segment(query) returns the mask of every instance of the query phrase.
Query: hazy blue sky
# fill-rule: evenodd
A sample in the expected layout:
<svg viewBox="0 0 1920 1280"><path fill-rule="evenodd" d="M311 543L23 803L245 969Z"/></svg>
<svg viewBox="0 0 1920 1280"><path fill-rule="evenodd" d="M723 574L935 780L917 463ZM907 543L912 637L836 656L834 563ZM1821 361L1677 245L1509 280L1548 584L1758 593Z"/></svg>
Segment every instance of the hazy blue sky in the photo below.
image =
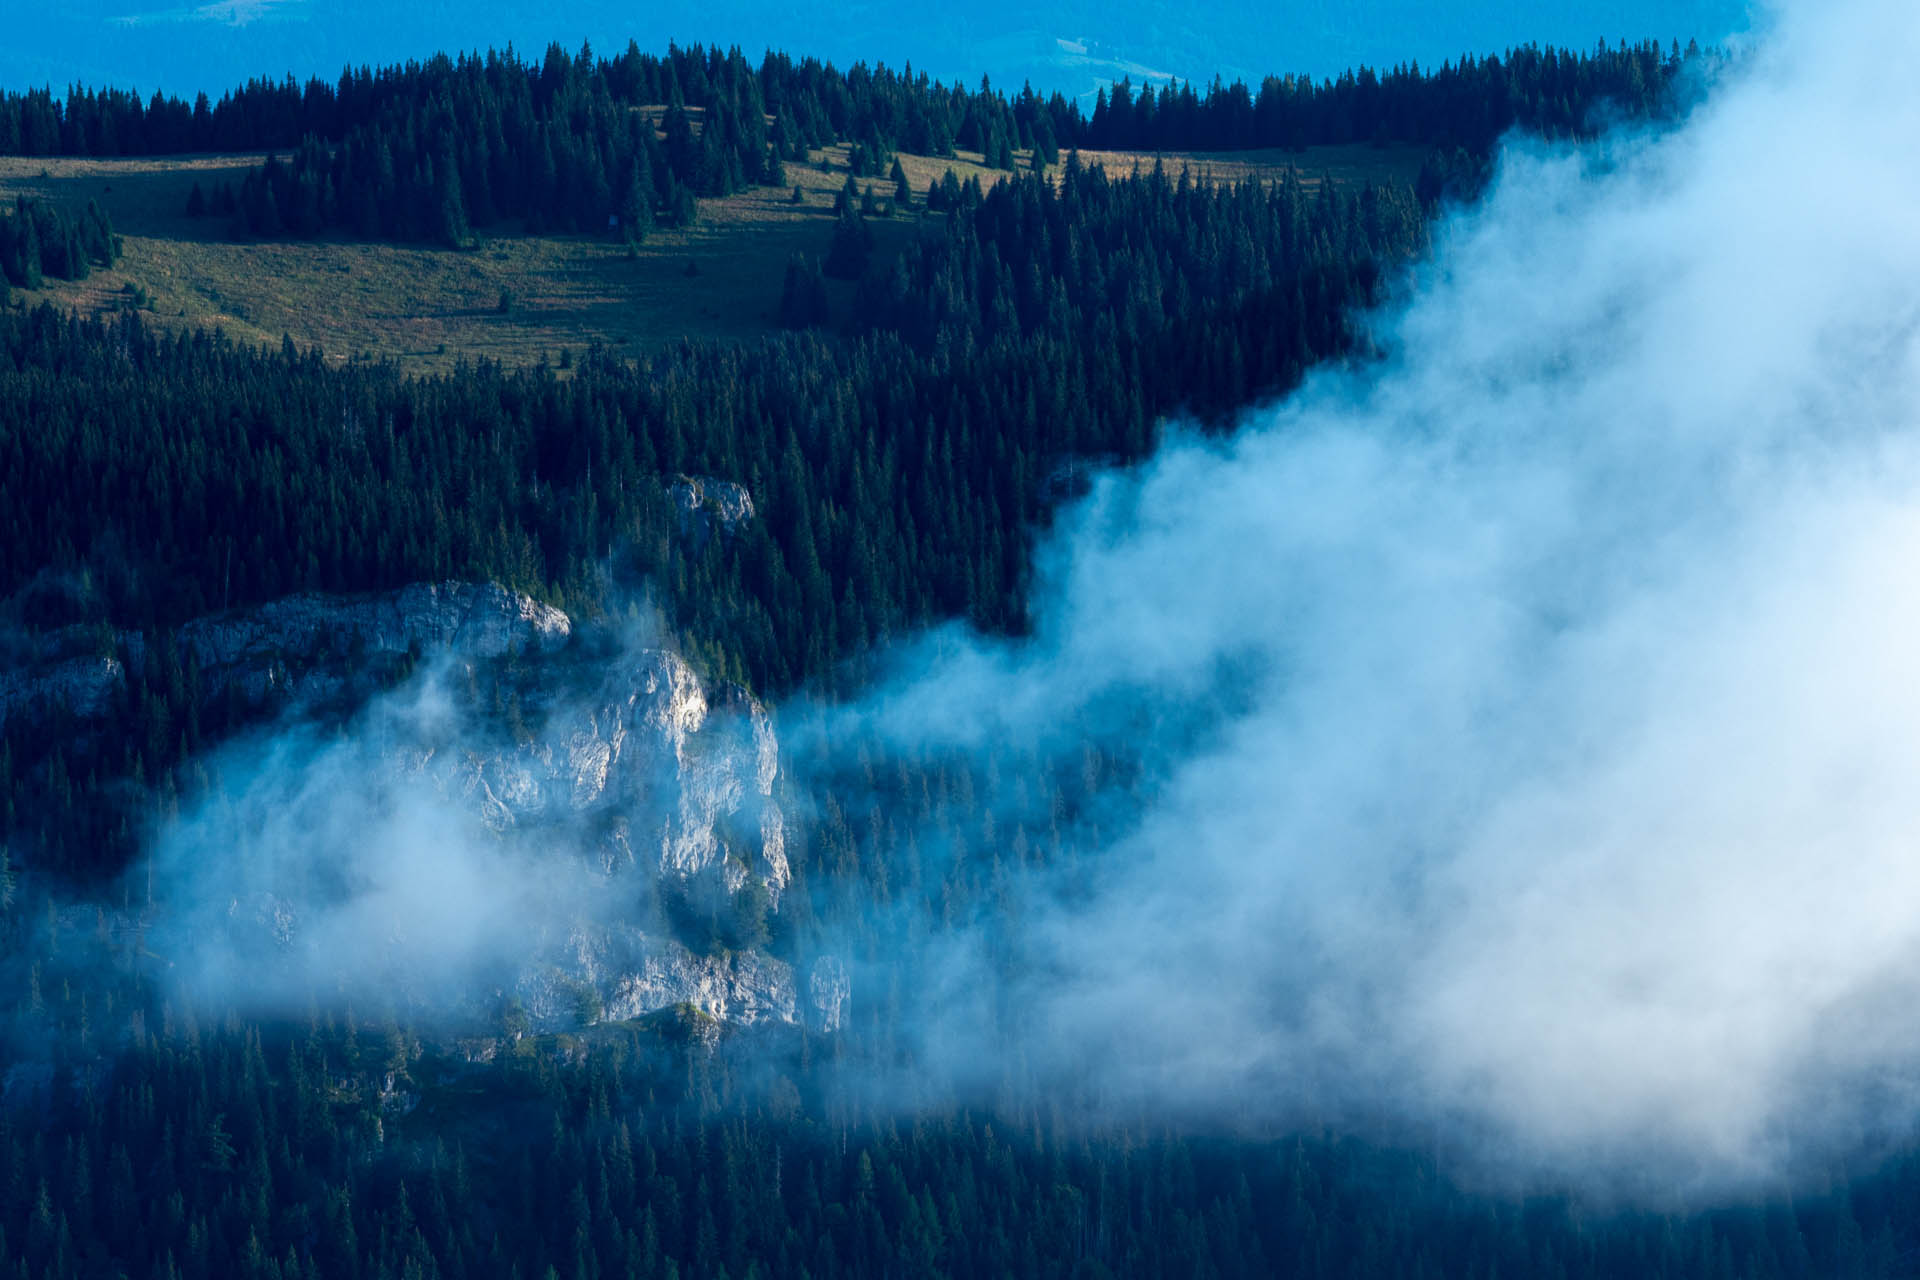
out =
<svg viewBox="0 0 1920 1280"><path fill-rule="evenodd" d="M1720 39L1748 24L1745 0L1294 0L1293 4L1237 0L1201 7L1158 0L1075 1L1041 6L992 0L950 9L858 0L827 7L745 0L649 5L598 0L416 0L58 0L50 4L3 0L9 36L0 53L0 84L65 86L76 81L188 93L221 89L258 74L334 77L347 62L379 64L446 50L505 46L538 52L550 41L612 50L633 39L646 48L663 48L667 41L738 44L755 56L768 46L816 54L837 61L910 62L943 78L992 76L996 83L1089 93L1095 83L1145 69L1190 80L1291 70L1325 74L1356 63L1428 62L1532 41L1588 47L1601 38Z"/></svg>

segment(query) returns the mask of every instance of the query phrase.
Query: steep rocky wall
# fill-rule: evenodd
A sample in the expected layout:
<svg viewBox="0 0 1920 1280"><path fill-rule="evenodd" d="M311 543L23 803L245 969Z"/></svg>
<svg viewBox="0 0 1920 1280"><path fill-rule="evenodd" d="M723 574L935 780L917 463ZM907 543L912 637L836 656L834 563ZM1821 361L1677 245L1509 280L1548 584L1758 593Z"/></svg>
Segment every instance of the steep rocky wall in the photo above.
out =
<svg viewBox="0 0 1920 1280"><path fill-rule="evenodd" d="M557 924L557 932L510 983L537 1024L566 1024L578 1016L580 984L591 986L607 1019L627 1019L682 1005L727 1023L802 1022L828 1031L839 1025L849 994L844 971L828 960L797 973L787 962L751 949L713 952L678 941L659 907L665 893L722 904L754 881L775 913L790 882L784 815L778 802L779 744L768 710L738 688L709 689L677 653L658 647L579 648L567 614L491 584L438 583L356 598L307 594L195 621L171 638L208 699L237 693L255 706L340 706L363 704L408 657L440 672L459 727L451 730L399 713L383 715L363 746L365 767L474 816L503 846L568 860L567 873L598 877L605 901L636 904ZM111 657L99 632L39 636L0 669L0 714L41 715L54 707L83 721L106 716L130 665L144 661L144 636L114 636ZM267 965L296 949L327 908L289 888L238 893L220 914L235 946ZM505 671L539 704L511 733L483 706L458 706L476 671Z"/></svg>

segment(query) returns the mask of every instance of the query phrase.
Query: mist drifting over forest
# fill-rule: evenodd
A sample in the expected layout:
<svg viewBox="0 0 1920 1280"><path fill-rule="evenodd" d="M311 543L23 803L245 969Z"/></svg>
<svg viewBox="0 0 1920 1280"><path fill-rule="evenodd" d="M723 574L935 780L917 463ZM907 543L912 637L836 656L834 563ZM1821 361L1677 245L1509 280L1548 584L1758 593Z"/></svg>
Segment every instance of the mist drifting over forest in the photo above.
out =
<svg viewBox="0 0 1920 1280"><path fill-rule="evenodd" d="M1911 1128L1920 1036L1896 1014L1919 994L1920 656L1910 641L1920 610L1919 228L1920 175L1909 162L1920 98L1899 68L1920 54L1920 19L1900 4L1790 5L1680 128L1563 149L1512 139L1485 203L1449 218L1402 302L1372 319L1382 362L1324 374L1223 441L1184 437L1135 473L1105 477L1045 544L1033 638L1010 644L943 634L899 656L896 677L843 714L913 750L1035 740L1138 758L1160 782L1129 836L1095 855L1092 891L1026 916L1011 1024L961 999L1030 1058L1123 1098L1213 1115L1385 1116L1473 1136L1489 1165L1559 1179L1705 1188L1801 1173L1835 1150ZM982 1037L953 1012L933 1015L928 1044L964 1074ZM949 997L984 988L964 948L939 955Z"/></svg>
<svg viewBox="0 0 1920 1280"><path fill-rule="evenodd" d="M897 983L923 1078L965 1094L1004 1079L1009 1061L1117 1107L1201 1124L1384 1123L1469 1148L1462 1165L1503 1177L1670 1193L1792 1181L1829 1156L1911 1132L1920 1036L1898 1016L1919 995L1920 653L1909 641L1920 614L1920 346L1920 181L1908 145L1920 132L1920 18L1898 3L1786 6L1680 125L1565 146L1511 139L1486 199L1443 220L1434 253L1366 323L1380 358L1322 372L1224 437L1183 432L1139 469L1101 477L1042 544L1030 636L1009 642L949 629L899 647L860 699L777 710L786 766L803 801L847 772L840 744L877 741L905 755L1020 750L1066 762L1091 749L1135 764L1145 795L1093 798L1124 834L1081 851L1074 877L1013 871L1017 917L915 927L920 953L869 960L854 973L855 1002ZM204 897L215 845L258 863L261 839L293 838L300 866L374 868L316 907L329 965L389 964L363 932L389 929L398 885L415 952L452 988L526 959L593 893L579 849L559 840L551 876L511 859L439 792L383 779L374 859L361 822L273 827L241 803L237 838L198 812L159 836L175 902ZM376 755L285 740L239 747L257 804L302 814L363 808ZM1006 778L978 799L1003 832L1047 825ZM264 978L218 956L191 969L229 998Z"/></svg>

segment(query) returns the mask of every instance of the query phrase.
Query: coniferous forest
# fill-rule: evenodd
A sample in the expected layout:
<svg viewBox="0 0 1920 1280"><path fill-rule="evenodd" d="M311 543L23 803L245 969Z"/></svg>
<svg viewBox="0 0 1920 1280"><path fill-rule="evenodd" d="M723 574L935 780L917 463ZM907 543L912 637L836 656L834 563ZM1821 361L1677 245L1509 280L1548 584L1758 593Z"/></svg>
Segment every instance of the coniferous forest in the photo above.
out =
<svg viewBox="0 0 1920 1280"><path fill-rule="evenodd" d="M1414 144L1433 152L1430 198L1513 127L1557 137L1589 134L1611 117L1644 118L1668 113L1686 95L1685 70L1700 52L1645 44L1582 53L1525 48L1424 72L1416 66L1353 72L1334 80L1272 76L1258 85L1115 87L1086 114L1062 97L940 85L921 75L859 65L842 74L816 61L769 53L756 68L736 51L676 49L659 58L632 47L614 59L552 47L537 65L508 53L345 72L337 84L254 81L211 102L75 88L60 102L46 92L0 93L0 155L112 157L192 152L279 152L238 187L207 193L204 208L245 237L310 237L332 229L363 238L461 243L474 231L511 222L531 228L598 231L610 221L632 236L692 217L691 196L723 195L751 184L783 185L783 166L834 140L853 143L852 177L884 174L895 150L933 156L980 150L991 167L1012 168L1016 149L1050 165L1064 149L1228 151L1364 142Z"/></svg>
<svg viewBox="0 0 1920 1280"><path fill-rule="evenodd" d="M1218 433L1325 365L1377 358L1361 312L1390 298L1425 256L1437 210L1474 195L1508 129L1583 137L1614 116L1659 122L1685 111L1697 51L1646 44L1579 53L1528 48L1437 68L1103 92L1088 113L1061 98L937 84L914 73L709 49L446 58L301 84L259 81L196 102L110 90L0 94L0 153L33 157L272 153L238 185L196 193L195 209L246 241L327 237L466 245L482 234L647 232L699 217L699 200L788 183L784 170L830 142L850 144L849 178L882 182L921 214L901 247L879 252L850 186L828 260L789 265L777 333L752 342L686 341L635 355L596 347L563 368L471 362L434 377L154 323L14 305L0 309L0 589L13 648L56 634L127 674L90 728L56 705L19 709L0 730L0 930L10 1003L0 1049L0 1277L325 1278L1007 1276L1805 1277L1909 1275L1920 1240L1920 1155L1800 1197L1719 1209L1600 1210L1569 1196L1486 1194L1456 1185L1437 1152L1316 1128L1222 1134L1139 1113L1091 1120L1016 1089L911 1109L843 1087L849 1063L910 1057L897 996L860 1001L844 1027L711 1036L691 1014L522 1035L508 1009L477 1030L512 1046L479 1058L454 1052L448 1030L398 1007L192 1008L155 978L127 881L154 822L208 787L207 754L275 711L206 693L206 674L168 637L195 620L305 592L356 594L444 580L491 581L591 620L643 597L701 676L770 699L857 691L886 644L948 621L1015 637L1031 626L1032 551L1086 464L1125 465L1150 456L1171 422ZM811 930L831 929L873 960L916 945L915 922L1002 902L1002 860L1076 872L1063 840L968 838L964 797L1028 768L1012 743L988 763L914 759L795 824L793 908L736 902L691 925L699 947L802 955ZM1375 142L1418 146L1430 155L1415 184L1200 180L1175 163L1120 174L1084 162L1078 151L1217 152ZM0 215L0 278L23 290L113 264L120 249L105 214L24 203ZM687 538L671 490L678 476L725 477L751 493L757 514L735 537ZM1072 774L1032 767L1036 809L1065 813L1128 766L1090 756ZM893 161L959 150L1016 173L913 191ZM888 824L902 796L951 832L952 859L927 867ZM852 281L851 318L830 319L823 276Z"/></svg>

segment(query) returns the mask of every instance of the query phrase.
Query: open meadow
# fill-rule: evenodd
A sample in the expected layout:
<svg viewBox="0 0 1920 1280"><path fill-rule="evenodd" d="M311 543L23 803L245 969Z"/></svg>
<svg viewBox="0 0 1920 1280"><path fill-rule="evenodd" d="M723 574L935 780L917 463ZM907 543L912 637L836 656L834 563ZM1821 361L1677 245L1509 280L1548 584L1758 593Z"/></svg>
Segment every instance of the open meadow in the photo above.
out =
<svg viewBox="0 0 1920 1280"><path fill-rule="evenodd" d="M235 241L222 217L189 218L185 211L193 186L238 185L260 156L199 156L129 159L0 157L0 200L26 196L77 209L97 200L124 241L124 256L114 268L17 297L25 306L44 300L92 315L139 306L158 325L186 329L220 327L238 341L279 346L284 336L337 364L357 358L390 359L415 372L444 371L463 359L528 364L598 343L633 354L687 338L750 338L775 326L786 262L796 253L824 257L833 226L833 198L847 178L847 147L841 144L785 166L788 185L704 200L692 228L655 228L636 249L598 236L491 233L466 250L325 238L308 241ZM1352 146L1264 152L1176 155L1083 151L1081 160L1118 176L1156 163L1205 181L1276 180L1291 169L1305 183L1411 182L1421 155L1415 149ZM948 170L991 186L1007 173L982 166L978 152L949 157L899 156L917 198L915 207L875 221L877 252L897 248L925 219L924 192ZM829 281L834 307L851 307L852 285ZM893 186L881 178L860 180L886 199Z"/></svg>

